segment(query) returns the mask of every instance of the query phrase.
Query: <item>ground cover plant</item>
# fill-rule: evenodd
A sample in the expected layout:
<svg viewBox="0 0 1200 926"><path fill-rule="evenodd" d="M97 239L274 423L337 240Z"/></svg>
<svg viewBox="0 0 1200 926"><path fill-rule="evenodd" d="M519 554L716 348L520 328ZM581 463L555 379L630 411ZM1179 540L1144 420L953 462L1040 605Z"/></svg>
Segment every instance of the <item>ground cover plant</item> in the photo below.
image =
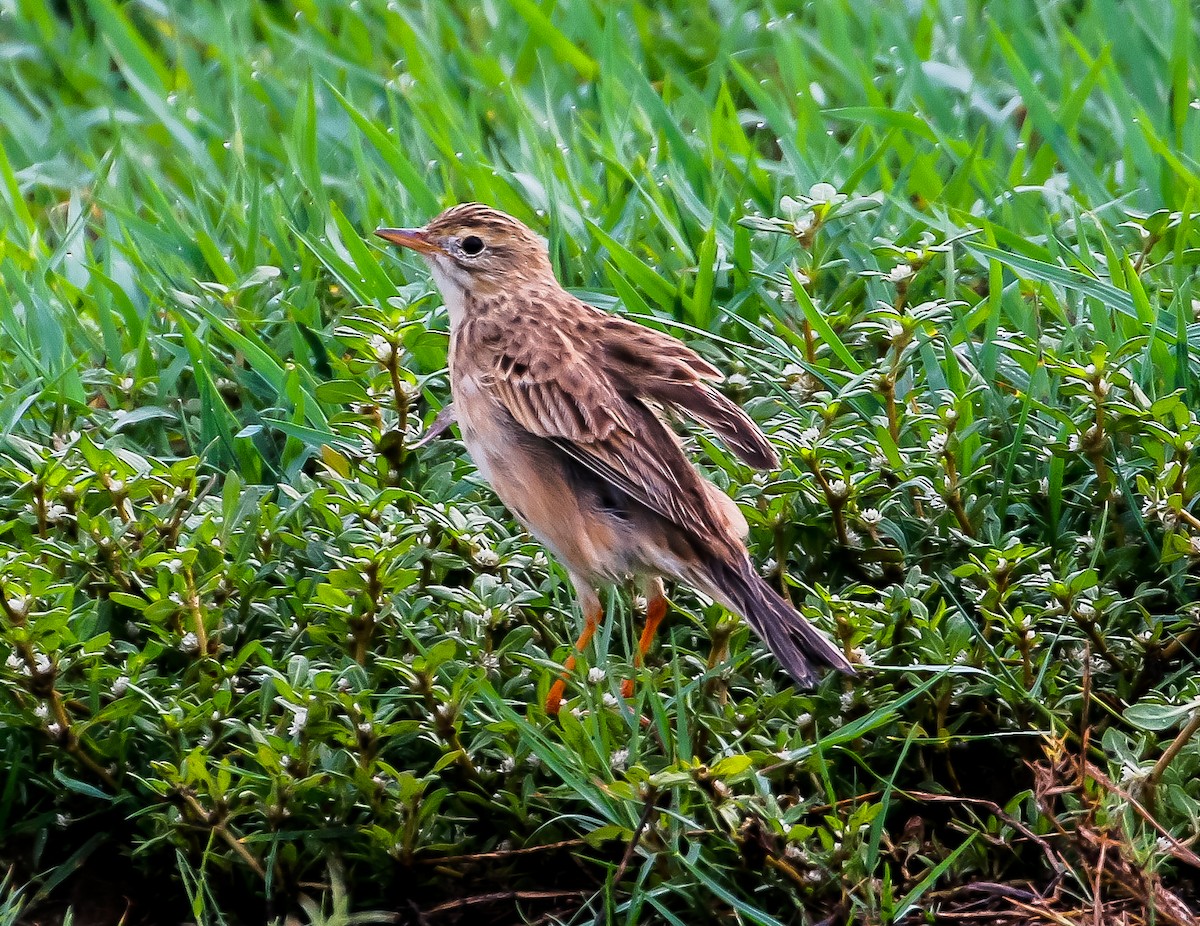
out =
<svg viewBox="0 0 1200 926"><path fill-rule="evenodd" d="M1196 25L1188 3L675 4L370 2L214 3L0 0L0 867L0 923L351 922L896 923L1194 923L1200 798L1196 494L1200 97ZM860 677L797 692L741 623L683 589L645 669L630 666L638 625L628 594L609 597L610 620L575 672L566 709L552 720L539 707L577 630L567 582L481 485L456 440L417 441L447 398L445 314L421 265L370 240L376 224L413 225L466 198L487 201L544 232L563 283L589 300L677 334L731 374L724 386L761 421L784 461L778 473L752 474L700 431L687 437L709 473L740 501L762 570L861 665Z"/></svg>

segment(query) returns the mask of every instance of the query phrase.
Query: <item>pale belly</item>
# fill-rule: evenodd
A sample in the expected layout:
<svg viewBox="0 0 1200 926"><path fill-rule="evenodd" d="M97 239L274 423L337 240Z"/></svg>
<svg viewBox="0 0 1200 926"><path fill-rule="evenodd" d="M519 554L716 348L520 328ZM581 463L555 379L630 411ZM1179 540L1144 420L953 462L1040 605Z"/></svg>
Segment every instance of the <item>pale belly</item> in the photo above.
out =
<svg viewBox="0 0 1200 926"><path fill-rule="evenodd" d="M559 453L550 442L523 431L497 402L470 377L460 377L453 384L455 408L464 444L477 469L514 516L561 561L574 578L614 580L640 569L627 535L627 523L594 505L587 489L571 482Z"/></svg>

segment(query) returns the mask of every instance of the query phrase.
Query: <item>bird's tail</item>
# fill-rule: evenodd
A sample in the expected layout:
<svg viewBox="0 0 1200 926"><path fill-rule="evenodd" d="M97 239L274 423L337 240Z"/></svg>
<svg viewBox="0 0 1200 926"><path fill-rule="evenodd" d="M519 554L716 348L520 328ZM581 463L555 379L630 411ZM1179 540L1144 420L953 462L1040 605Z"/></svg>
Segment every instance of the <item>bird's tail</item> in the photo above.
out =
<svg viewBox="0 0 1200 926"><path fill-rule="evenodd" d="M803 687L812 687L817 681L817 669L829 668L853 676L855 671L842 652L819 630L804 618L758 575L749 559L743 556L740 562L713 555L691 578L694 584L730 610L742 615L796 682Z"/></svg>

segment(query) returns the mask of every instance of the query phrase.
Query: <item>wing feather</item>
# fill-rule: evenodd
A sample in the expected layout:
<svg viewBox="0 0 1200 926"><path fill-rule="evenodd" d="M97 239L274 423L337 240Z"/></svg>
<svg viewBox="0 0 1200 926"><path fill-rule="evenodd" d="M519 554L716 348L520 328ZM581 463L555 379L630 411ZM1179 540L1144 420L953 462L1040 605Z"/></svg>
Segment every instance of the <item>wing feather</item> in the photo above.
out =
<svg viewBox="0 0 1200 926"><path fill-rule="evenodd" d="M605 358L616 382L625 382L640 397L660 404L708 426L747 464L758 469L769 469L778 466L777 457L759 427L740 407L709 384L722 378L720 372L674 337L612 315L606 323Z"/></svg>
<svg viewBox="0 0 1200 926"><path fill-rule="evenodd" d="M716 517L709 494L671 429L637 397L627 394L602 365L592 363L575 349L565 349L551 362L534 363L528 355L534 348L513 335L497 351L483 380L522 427L537 435L554 441L565 453L637 501L676 524L694 530L698 525L713 523Z"/></svg>

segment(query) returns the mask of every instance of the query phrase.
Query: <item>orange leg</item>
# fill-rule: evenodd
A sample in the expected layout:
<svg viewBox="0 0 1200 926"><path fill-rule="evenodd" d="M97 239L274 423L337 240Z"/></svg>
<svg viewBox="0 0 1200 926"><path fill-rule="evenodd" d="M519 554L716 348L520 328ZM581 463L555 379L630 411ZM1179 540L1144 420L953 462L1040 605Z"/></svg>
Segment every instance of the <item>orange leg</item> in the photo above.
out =
<svg viewBox="0 0 1200 926"><path fill-rule="evenodd" d="M578 655L587 646L598 628L602 614L602 610L599 599L593 589L580 590L580 601L585 623L584 628L575 644L575 651L563 664L563 675L552 686L546 700L546 712L552 716L557 715L560 710L565 690L567 674L573 669Z"/></svg>
<svg viewBox="0 0 1200 926"><path fill-rule="evenodd" d="M646 622L638 646L638 650L635 660L635 667L640 667L653 642L659 626L666 616L668 603L665 597L661 580L656 578L647 585L647 611ZM624 679L622 686L622 695L627 698L632 697L634 690L634 679Z"/></svg>

